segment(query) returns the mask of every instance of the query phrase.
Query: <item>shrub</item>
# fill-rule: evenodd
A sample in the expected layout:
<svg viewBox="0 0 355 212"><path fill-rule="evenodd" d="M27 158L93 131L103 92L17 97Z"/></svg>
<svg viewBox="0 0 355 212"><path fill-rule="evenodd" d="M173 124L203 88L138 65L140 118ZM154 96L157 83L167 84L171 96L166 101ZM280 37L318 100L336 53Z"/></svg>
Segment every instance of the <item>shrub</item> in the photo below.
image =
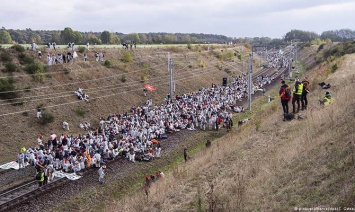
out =
<svg viewBox="0 0 355 212"><path fill-rule="evenodd" d="M85 117L85 115L86 115L88 111L82 108L77 108L75 111L77 115L79 115L81 117Z"/></svg>
<svg viewBox="0 0 355 212"><path fill-rule="evenodd" d="M22 54L18 54L20 55L18 56L20 64L30 64L35 62L33 58L32 57L27 55L23 53L20 53Z"/></svg>
<svg viewBox="0 0 355 212"><path fill-rule="evenodd" d="M222 65L221 61L218 61L217 64L217 68L220 70L222 70Z"/></svg>
<svg viewBox="0 0 355 212"><path fill-rule="evenodd" d="M320 45L319 46L317 51L319 52L320 51L324 48L325 44L323 43Z"/></svg>
<svg viewBox="0 0 355 212"><path fill-rule="evenodd" d="M141 82L143 83L147 81L148 79L146 75L142 74L141 77Z"/></svg>
<svg viewBox="0 0 355 212"><path fill-rule="evenodd" d="M17 44L15 46L14 44L11 48L16 50L18 52L24 52L25 50L26 49L22 46Z"/></svg>
<svg viewBox="0 0 355 212"><path fill-rule="evenodd" d="M86 49L84 46L80 46L79 45L78 50L80 53L84 53Z"/></svg>
<svg viewBox="0 0 355 212"><path fill-rule="evenodd" d="M27 117L27 116L30 114L26 111L22 113L22 115Z"/></svg>
<svg viewBox="0 0 355 212"><path fill-rule="evenodd" d="M122 75L120 80L122 81L120 82L126 82L126 76L124 75Z"/></svg>
<svg viewBox="0 0 355 212"><path fill-rule="evenodd" d="M54 121L54 115L49 111L45 109L42 109L42 111L41 116L42 116L39 120L40 124L44 125L50 123Z"/></svg>
<svg viewBox="0 0 355 212"><path fill-rule="evenodd" d="M46 74L44 73L38 72L33 75L34 81L43 83L44 82L46 78Z"/></svg>
<svg viewBox="0 0 355 212"><path fill-rule="evenodd" d="M187 47L190 51L192 49L192 45L191 44L187 44Z"/></svg>
<svg viewBox="0 0 355 212"><path fill-rule="evenodd" d="M7 99L11 99L19 97L18 92L15 92L16 88L14 84L14 80L11 78L2 78L4 79L0 79L0 98Z"/></svg>
<svg viewBox="0 0 355 212"><path fill-rule="evenodd" d="M337 72L335 71L339 68L338 67L336 63L332 65L331 70L332 73Z"/></svg>
<svg viewBox="0 0 355 212"><path fill-rule="evenodd" d="M200 67L204 69L205 67L206 69L206 65L205 62L201 60L200 63Z"/></svg>
<svg viewBox="0 0 355 212"><path fill-rule="evenodd" d="M12 58L8 53L4 52L3 51L0 55L0 61L5 62L12 62Z"/></svg>
<svg viewBox="0 0 355 212"><path fill-rule="evenodd" d="M109 60L105 60L104 65L105 67L110 68L111 66L111 62Z"/></svg>
<svg viewBox="0 0 355 212"><path fill-rule="evenodd" d="M126 63L128 63L132 61L133 59L133 54L132 56L131 52L127 51L125 51L124 50L123 55L122 61Z"/></svg>
<svg viewBox="0 0 355 212"><path fill-rule="evenodd" d="M44 67L41 63L36 62L34 63L28 64L25 66L25 70L28 74L43 73L45 72L45 68Z"/></svg>
<svg viewBox="0 0 355 212"><path fill-rule="evenodd" d="M16 64L10 62L5 65L5 70L3 71L7 72L10 72L11 73L19 70L18 69L18 68Z"/></svg>

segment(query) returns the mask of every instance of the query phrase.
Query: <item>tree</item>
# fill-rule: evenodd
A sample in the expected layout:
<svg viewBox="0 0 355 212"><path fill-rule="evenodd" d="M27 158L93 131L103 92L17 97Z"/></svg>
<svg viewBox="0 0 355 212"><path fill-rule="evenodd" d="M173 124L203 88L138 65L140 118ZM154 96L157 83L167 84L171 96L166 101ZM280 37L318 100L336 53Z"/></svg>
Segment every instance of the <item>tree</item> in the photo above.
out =
<svg viewBox="0 0 355 212"><path fill-rule="evenodd" d="M145 33L141 33L140 35L139 33L140 41L142 44L146 44L148 40L147 35Z"/></svg>
<svg viewBox="0 0 355 212"><path fill-rule="evenodd" d="M166 43L170 43L168 44L175 43L177 42L177 38L176 35L172 34L168 34L164 35L164 37L163 42Z"/></svg>
<svg viewBox="0 0 355 212"><path fill-rule="evenodd" d="M98 45L102 44L101 38L100 40L98 37L94 35L90 35L88 40L87 41L91 44Z"/></svg>
<svg viewBox="0 0 355 212"><path fill-rule="evenodd" d="M161 43L162 41L162 37L159 35L154 35L153 40L154 43Z"/></svg>
<svg viewBox="0 0 355 212"><path fill-rule="evenodd" d="M130 33L127 38L128 39L133 43L140 43L140 39L137 33Z"/></svg>
<svg viewBox="0 0 355 212"><path fill-rule="evenodd" d="M0 43L3 44L11 44L12 42L11 36L10 36L9 32L3 29L1 29L0 32Z"/></svg>
<svg viewBox="0 0 355 212"><path fill-rule="evenodd" d="M187 44L191 43L191 36L189 34L185 34L182 39L183 44L184 43L188 43Z"/></svg>
<svg viewBox="0 0 355 212"><path fill-rule="evenodd" d="M70 27L66 27L63 31L61 31L60 37L63 43L66 44L66 43L73 42L74 38L75 37L74 32Z"/></svg>
<svg viewBox="0 0 355 212"><path fill-rule="evenodd" d="M291 30L290 32L286 33L285 38L284 36L285 41L289 41L297 39L301 41L302 42L308 42L313 40L319 37L319 35L313 32L304 31L300 30Z"/></svg>
<svg viewBox="0 0 355 212"><path fill-rule="evenodd" d="M101 41L105 44L109 44L111 39L111 33L107 31L103 31L101 35Z"/></svg>
<svg viewBox="0 0 355 212"><path fill-rule="evenodd" d="M120 44L120 40L118 36L114 33L111 33L110 42L110 44Z"/></svg>
<svg viewBox="0 0 355 212"><path fill-rule="evenodd" d="M82 34L78 31L74 31L74 33L73 42L77 44L82 43L82 38L83 38Z"/></svg>

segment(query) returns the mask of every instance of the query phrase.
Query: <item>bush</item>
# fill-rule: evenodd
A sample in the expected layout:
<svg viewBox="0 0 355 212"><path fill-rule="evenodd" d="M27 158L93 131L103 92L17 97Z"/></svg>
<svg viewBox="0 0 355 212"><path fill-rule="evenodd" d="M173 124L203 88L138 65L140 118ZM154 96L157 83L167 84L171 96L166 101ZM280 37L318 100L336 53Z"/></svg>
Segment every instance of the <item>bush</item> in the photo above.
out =
<svg viewBox="0 0 355 212"><path fill-rule="evenodd" d="M335 71L339 68L338 67L336 63L332 65L331 70L332 73L337 72Z"/></svg>
<svg viewBox="0 0 355 212"><path fill-rule="evenodd" d="M30 114L26 111L22 113L22 115L27 117L27 116Z"/></svg>
<svg viewBox="0 0 355 212"><path fill-rule="evenodd" d="M14 44L11 48L16 50L18 52L24 52L25 50L26 49L22 46L17 44L15 46Z"/></svg>
<svg viewBox="0 0 355 212"><path fill-rule="evenodd" d="M36 63L27 64L25 67L25 71L29 74L41 73L45 73L45 69L43 65L41 63L35 62Z"/></svg>
<svg viewBox="0 0 355 212"><path fill-rule="evenodd" d="M44 73L38 72L33 75L34 81L43 83L44 82L46 78L46 74Z"/></svg>
<svg viewBox="0 0 355 212"><path fill-rule="evenodd" d="M111 62L109 60L105 60L104 65L105 67L110 68L111 66Z"/></svg>
<svg viewBox="0 0 355 212"><path fill-rule="evenodd" d="M4 78L0 79L0 98L7 99L11 99L19 97L18 92L15 92L16 88L14 84L14 80L11 78Z"/></svg>
<svg viewBox="0 0 355 212"><path fill-rule="evenodd" d="M27 55L23 53L21 53L20 55L19 53L18 59L19 57L20 64L30 64L35 62L33 58L32 57Z"/></svg>
<svg viewBox="0 0 355 212"><path fill-rule="evenodd" d="M86 49L84 46L80 46L79 45L78 50L80 53L84 53Z"/></svg>
<svg viewBox="0 0 355 212"><path fill-rule="evenodd" d="M324 43L320 45L319 44L318 51L318 52L322 50L324 48L325 44Z"/></svg>
<svg viewBox="0 0 355 212"><path fill-rule="evenodd" d="M148 77L146 75L142 74L141 77L141 82L143 83L147 81L148 79Z"/></svg>
<svg viewBox="0 0 355 212"><path fill-rule="evenodd" d="M50 123L54 121L54 115L49 111L45 109L43 109L41 115L42 116L39 120L40 124L44 125Z"/></svg>
<svg viewBox="0 0 355 212"><path fill-rule="evenodd" d="M222 70L222 64L219 60L217 63L217 68L220 70Z"/></svg>
<svg viewBox="0 0 355 212"><path fill-rule="evenodd" d="M18 68L16 64L10 62L5 65L5 70L3 71L11 73L14 72L18 71Z"/></svg>
<svg viewBox="0 0 355 212"><path fill-rule="evenodd" d="M75 111L77 115L79 115L81 117L85 117L85 115L86 115L88 111L82 108L77 108Z"/></svg>
<svg viewBox="0 0 355 212"><path fill-rule="evenodd" d="M133 54L132 56L131 52L127 51L125 51L124 50L123 55L122 61L126 63L128 63L132 61L133 59Z"/></svg>
<svg viewBox="0 0 355 212"><path fill-rule="evenodd" d="M12 62L12 58L8 53L4 52L3 51L0 55L0 61L5 62Z"/></svg>
<svg viewBox="0 0 355 212"><path fill-rule="evenodd" d="M192 45L191 44L187 44L187 47L190 51L192 49Z"/></svg>
<svg viewBox="0 0 355 212"><path fill-rule="evenodd" d="M120 80L122 81L120 82L126 82L126 76L124 75L122 75Z"/></svg>
<svg viewBox="0 0 355 212"><path fill-rule="evenodd" d="M206 69L206 65L205 62L201 60L199 66L200 64L200 67L204 69L205 67Z"/></svg>

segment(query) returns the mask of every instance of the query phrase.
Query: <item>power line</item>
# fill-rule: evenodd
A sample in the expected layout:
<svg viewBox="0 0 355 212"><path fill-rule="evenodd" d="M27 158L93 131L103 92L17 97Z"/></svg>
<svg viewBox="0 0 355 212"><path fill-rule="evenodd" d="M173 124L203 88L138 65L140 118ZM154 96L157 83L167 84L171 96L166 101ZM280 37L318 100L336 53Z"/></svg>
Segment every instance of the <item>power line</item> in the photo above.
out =
<svg viewBox="0 0 355 212"><path fill-rule="evenodd" d="M92 100L104 98L121 94L130 92L135 91L141 90L141 88L137 88L137 89L130 90L128 91L124 91L112 94L101 96L94 98L90 99ZM14 112L2 114L0 114L0 117L4 117L5 116L18 114L26 112L29 112L34 110L36 109L27 109L29 110L25 110ZM206 74L214 71L216 70L208 70L210 71L206 71L200 74L197 74L189 77L178 79L175 81L179 81L191 79L195 77L199 76L202 74ZM74 101L76 102L71 102L63 103L55 105L46 106L45 108L52 108L67 105L71 104L75 104L80 102L82 101ZM160 84L167 84L170 82L164 82Z"/></svg>

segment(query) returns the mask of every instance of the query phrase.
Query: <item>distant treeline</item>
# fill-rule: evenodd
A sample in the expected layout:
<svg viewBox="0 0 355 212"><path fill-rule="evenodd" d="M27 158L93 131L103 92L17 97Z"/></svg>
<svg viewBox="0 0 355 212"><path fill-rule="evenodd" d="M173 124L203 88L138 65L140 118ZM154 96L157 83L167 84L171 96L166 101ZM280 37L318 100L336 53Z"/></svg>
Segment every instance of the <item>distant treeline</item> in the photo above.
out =
<svg viewBox="0 0 355 212"><path fill-rule="evenodd" d="M38 44L54 43L61 45L70 43L81 44L121 44L125 43L140 44L191 44L214 43L250 43L251 45L270 46L277 46L284 45L288 42L293 41L306 42L310 42L316 39L329 40L336 42L341 42L355 39L355 31L348 29L335 30L325 31L320 35L316 33L302 30L292 30L286 33L283 38L272 39L268 37L240 38L233 38L222 35L195 33L166 33L162 32L154 33L134 33L126 34L115 32L104 31L102 32L83 32L75 31L69 27L68 27L63 30L33 30L29 28L24 30L4 29L3 27L0 31L0 44L8 44L12 43L27 44L34 42Z"/></svg>

